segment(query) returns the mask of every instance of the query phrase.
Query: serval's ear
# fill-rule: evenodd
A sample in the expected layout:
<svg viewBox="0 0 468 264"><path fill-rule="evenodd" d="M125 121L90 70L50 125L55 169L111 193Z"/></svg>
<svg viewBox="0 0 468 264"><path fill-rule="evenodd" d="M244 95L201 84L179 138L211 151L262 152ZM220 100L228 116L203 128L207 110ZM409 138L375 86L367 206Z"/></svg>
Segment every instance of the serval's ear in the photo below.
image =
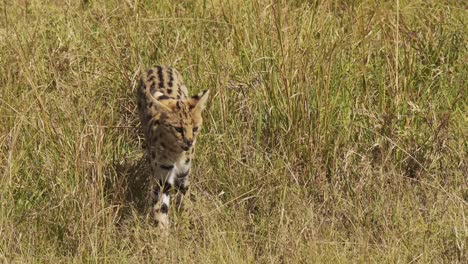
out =
<svg viewBox="0 0 468 264"><path fill-rule="evenodd" d="M198 111L200 112L204 110L206 106L207 101L209 96L209 90L205 90L198 94L191 97L189 101L190 106L194 111Z"/></svg>
<svg viewBox="0 0 468 264"><path fill-rule="evenodd" d="M154 95L150 93L148 93L148 97L158 110L162 112L172 112L175 106L176 102L177 101L159 92L156 92Z"/></svg>

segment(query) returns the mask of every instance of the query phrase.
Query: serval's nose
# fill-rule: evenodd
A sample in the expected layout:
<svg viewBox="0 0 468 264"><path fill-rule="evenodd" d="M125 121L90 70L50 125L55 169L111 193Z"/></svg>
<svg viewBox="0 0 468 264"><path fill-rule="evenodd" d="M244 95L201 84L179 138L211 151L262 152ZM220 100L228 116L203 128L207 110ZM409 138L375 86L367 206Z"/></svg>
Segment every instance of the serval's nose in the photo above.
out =
<svg viewBox="0 0 468 264"><path fill-rule="evenodd" d="M184 139L184 145L182 147L183 150L186 151L190 149L190 148L193 144L193 140Z"/></svg>
<svg viewBox="0 0 468 264"><path fill-rule="evenodd" d="M193 140L191 140L185 139L184 142L187 147L191 147L193 143Z"/></svg>

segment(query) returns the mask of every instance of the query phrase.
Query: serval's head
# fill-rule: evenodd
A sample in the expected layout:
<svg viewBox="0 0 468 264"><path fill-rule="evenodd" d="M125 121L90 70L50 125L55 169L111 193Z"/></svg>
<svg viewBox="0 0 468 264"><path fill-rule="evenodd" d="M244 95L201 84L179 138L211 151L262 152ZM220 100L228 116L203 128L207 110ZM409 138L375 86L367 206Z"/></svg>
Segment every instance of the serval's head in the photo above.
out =
<svg viewBox="0 0 468 264"><path fill-rule="evenodd" d="M197 136L201 130L203 120L202 119L202 113L205 108L209 94L209 90L205 90L197 95L184 99L174 99L162 94L157 93L152 97L154 105L160 114L159 119L159 127L165 130L165 137L169 137L168 140L175 142L181 150L188 151L193 146L196 141Z"/></svg>

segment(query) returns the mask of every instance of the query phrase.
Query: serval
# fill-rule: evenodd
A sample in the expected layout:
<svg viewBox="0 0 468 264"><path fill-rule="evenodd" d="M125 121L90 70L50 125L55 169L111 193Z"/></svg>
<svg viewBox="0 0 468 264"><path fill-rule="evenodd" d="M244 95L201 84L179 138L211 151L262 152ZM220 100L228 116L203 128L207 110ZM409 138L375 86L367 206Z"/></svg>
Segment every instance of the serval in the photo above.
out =
<svg viewBox="0 0 468 264"><path fill-rule="evenodd" d="M180 74L176 69L164 66L157 66L142 72L137 92L138 110L142 128L145 134L147 149L146 154L151 167L150 186L151 213L156 223L167 228L169 224L168 214L170 206L170 190L174 188L185 195L189 187L189 175L197 137L201 130L202 124L202 113L205 108L209 94L209 89L193 96L188 96L188 90L184 83Z"/></svg>

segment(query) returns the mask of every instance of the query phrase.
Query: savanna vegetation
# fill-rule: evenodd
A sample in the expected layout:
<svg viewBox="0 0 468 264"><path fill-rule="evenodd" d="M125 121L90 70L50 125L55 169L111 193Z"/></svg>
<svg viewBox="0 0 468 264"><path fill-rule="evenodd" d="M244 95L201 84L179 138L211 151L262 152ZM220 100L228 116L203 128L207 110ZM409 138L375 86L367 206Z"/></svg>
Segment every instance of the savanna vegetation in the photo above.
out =
<svg viewBox="0 0 468 264"><path fill-rule="evenodd" d="M467 263L468 143L467 93L468 67L467 38L468 6L465 1L445 0L405 1L349 0L275 1L269 0L127 1L3 0L0 4L0 259L6 263L388 263ZM147 168L136 114L135 91L139 70L157 64L171 65L180 70L193 94L209 87L211 96L193 167L191 192L170 215L172 222L169 236L164 236L146 217L145 204Z"/></svg>

